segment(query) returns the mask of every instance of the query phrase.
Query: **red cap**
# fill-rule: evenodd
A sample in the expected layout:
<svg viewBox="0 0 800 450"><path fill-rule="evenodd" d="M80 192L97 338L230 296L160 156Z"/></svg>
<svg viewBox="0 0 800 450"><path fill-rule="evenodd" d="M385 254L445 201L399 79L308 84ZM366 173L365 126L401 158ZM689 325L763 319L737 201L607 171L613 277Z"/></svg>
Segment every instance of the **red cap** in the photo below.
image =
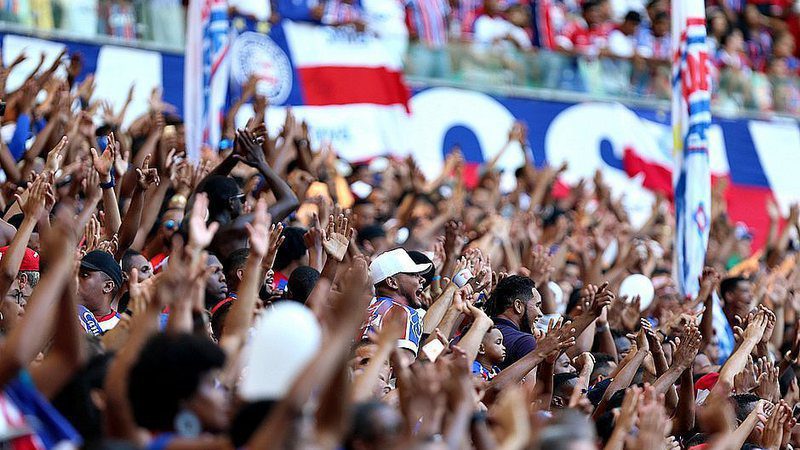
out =
<svg viewBox="0 0 800 450"><path fill-rule="evenodd" d="M719 378L719 373L715 372L711 372L703 376L696 381L695 386L695 390L711 390L717 382Z"/></svg>
<svg viewBox="0 0 800 450"><path fill-rule="evenodd" d="M19 268L19 271L32 271L39 272L40 268L40 264L39 263L40 259L38 253L31 249L26 247L24 255ZM7 250L8 250L8 246L0 247L0 260L4 255Z"/></svg>

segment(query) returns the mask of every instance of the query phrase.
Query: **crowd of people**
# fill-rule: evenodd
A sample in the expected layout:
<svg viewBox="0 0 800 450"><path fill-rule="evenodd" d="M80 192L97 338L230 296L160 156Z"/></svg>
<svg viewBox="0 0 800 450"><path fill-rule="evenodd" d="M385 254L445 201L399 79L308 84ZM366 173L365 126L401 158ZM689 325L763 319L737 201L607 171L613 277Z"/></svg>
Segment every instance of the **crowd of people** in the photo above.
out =
<svg viewBox="0 0 800 450"><path fill-rule="evenodd" d="M0 167L3 172L0 230L0 442L9 449L70 448L228 449L233 448L426 449L629 448L789 449L799 445L800 271L796 263L799 207L783 218L775 205L768 205L772 224L765 249L751 249L752 235L727 219L723 183L714 188L707 259L698 294L682 297L671 274L675 225L667 199L656 201L649 221L636 229L600 174L557 192L553 187L567 167L534 167L524 124L518 123L508 132L508 149L525 155L512 192L501 192L496 158L480 167L478 186L466 188L464 158L454 150L437 179L426 179L413 159L385 157L361 163L342 162L331 147L311 148L308 126L289 113L277 136L266 132L264 98L243 129L226 122L224 133L235 145L219 153L208 148L197 162L187 159L183 124L154 90L148 112L124 127L127 105L115 109L95 96L92 77L76 80L78 59L58 59L49 67L41 67L18 89L7 94L3 125L14 130L10 139L0 142ZM631 276L647 282L627 295L621 291ZM0 93L14 65L0 69ZM55 76L64 63L67 79Z"/></svg>
<svg viewBox="0 0 800 450"><path fill-rule="evenodd" d="M283 18L313 22L377 34L392 48L405 53L407 73L416 76L494 84L541 87L606 95L668 99L671 93L670 68L672 49L669 0L230 0L226 3L232 16L241 15L260 21L276 23ZM714 106L727 111L752 110L800 114L800 50L796 44L800 36L800 7L790 0L754 0L750 1L708 0L706 11ZM0 21L20 23L45 30L59 28L73 36L90 37L105 35L127 41L143 40L180 48L184 41L186 0L9 0L0 2Z"/></svg>

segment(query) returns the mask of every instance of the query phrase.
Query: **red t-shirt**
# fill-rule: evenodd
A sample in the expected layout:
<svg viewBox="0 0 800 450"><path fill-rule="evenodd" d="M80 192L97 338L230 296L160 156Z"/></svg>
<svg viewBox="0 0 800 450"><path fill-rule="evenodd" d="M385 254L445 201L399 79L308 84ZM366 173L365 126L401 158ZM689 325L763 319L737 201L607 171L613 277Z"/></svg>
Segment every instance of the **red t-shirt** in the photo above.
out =
<svg viewBox="0 0 800 450"><path fill-rule="evenodd" d="M613 24L600 24L590 28L582 18L571 22L566 25L557 39L559 45L566 48L570 48L578 53L596 55L601 49L606 47L609 35L613 28Z"/></svg>

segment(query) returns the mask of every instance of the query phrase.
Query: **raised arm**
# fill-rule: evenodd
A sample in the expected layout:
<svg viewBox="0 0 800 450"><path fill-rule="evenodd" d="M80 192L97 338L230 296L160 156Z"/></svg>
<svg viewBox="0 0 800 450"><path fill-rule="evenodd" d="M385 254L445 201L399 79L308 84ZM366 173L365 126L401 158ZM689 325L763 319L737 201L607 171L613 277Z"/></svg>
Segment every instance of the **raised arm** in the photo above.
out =
<svg viewBox="0 0 800 450"><path fill-rule="evenodd" d="M473 318L473 322L468 330L460 340L458 345L464 352L470 368L472 364L477 356L483 338L489 329L493 326L493 322L483 310L476 307L468 302L464 302L464 311Z"/></svg>
<svg viewBox="0 0 800 450"><path fill-rule="evenodd" d="M295 194L287 183L276 174L268 164L266 160L260 143L252 133L246 130L240 130L237 139L237 146L240 146L241 152L236 155L239 160L252 167L256 168L264 178L271 191L275 197L276 202L270 206L268 211L275 221L282 221L290 214L299 207L299 202Z"/></svg>
<svg viewBox="0 0 800 450"><path fill-rule="evenodd" d="M256 204L253 223L246 226L250 236L250 250L246 262L243 277L239 289L238 295L225 320L224 332L220 341L220 345L231 357L243 344L252 322L253 315L258 299L261 261L268 251L269 243L269 226L271 219L267 212L266 201L262 195Z"/></svg>
<svg viewBox="0 0 800 450"><path fill-rule="evenodd" d="M137 178L137 184L133 192L130 203L121 224L119 235L119 243L116 258L120 259L126 250L133 244L140 226L146 191L153 185L158 186L160 182L157 169L149 167L150 156L144 159L142 169L136 168Z"/></svg>
<svg viewBox="0 0 800 450"><path fill-rule="evenodd" d="M351 392L351 402L356 403L366 401L372 396L379 373L387 363L392 352L397 346L397 340L401 337L407 322L399 315L389 315L383 323L377 337L378 348L371 358L363 371L354 377L353 384L353 389Z"/></svg>
<svg viewBox="0 0 800 450"><path fill-rule="evenodd" d="M575 344L575 338L577 331L568 321L565 325L557 324L550 327L546 336L538 341L537 348L520 359L502 371L492 379L487 389L485 396L485 402L490 402L504 389L519 382L532 370L544 360L546 356L557 350L561 352Z"/></svg>
<svg viewBox="0 0 800 450"><path fill-rule="evenodd" d="M639 368L649 352L649 344L645 335L644 330L640 330L636 338L637 350L630 349L634 356L627 360L627 364L621 367L606 390L601 402L595 410L592 417L596 419L606 411L606 406L608 401L615 392L629 387Z"/></svg>
<svg viewBox="0 0 800 450"><path fill-rule="evenodd" d="M749 324L744 332L743 340L739 347L729 358L720 370L719 381L715 387L725 385L732 386L734 377L744 369L748 357L752 352L755 347L761 340L767 326L767 318L763 311L759 311L754 318Z"/></svg>
<svg viewBox="0 0 800 450"><path fill-rule="evenodd" d="M712 267L706 267L703 271L700 282L701 288L697 300L703 304L705 309L700 324L700 330L703 337L702 345L702 349L706 348L710 345L713 334L713 306L714 298L713 293L720 281L721 277Z"/></svg>
<svg viewBox="0 0 800 450"><path fill-rule="evenodd" d="M40 176L29 189L29 194L24 202L17 195L17 202L21 204L24 217L0 263L0 295L5 296L8 292L16 277L31 235L40 215L44 209L46 195L50 195L48 191L48 184L44 176Z"/></svg>
<svg viewBox="0 0 800 450"><path fill-rule="evenodd" d="M314 390L334 376L341 362L345 359L353 336L362 319L362 312L367 306L371 297L369 293L369 278L366 261L360 258L355 260L345 277L345 290L332 311L333 316L338 319L324 339L326 345L311 361L294 382L286 395L276 406L247 443L246 448L271 449L284 448L285 440L289 437L291 426L300 418L302 408Z"/></svg>
<svg viewBox="0 0 800 450"><path fill-rule="evenodd" d="M691 366L699 349L702 337L696 327L690 326L685 333L681 342L672 360L672 364L656 381L653 386L657 394L666 394L674 385L674 384L685 370Z"/></svg>
<svg viewBox="0 0 800 450"><path fill-rule="evenodd" d="M693 429L695 425L695 401L694 382L692 365L689 365L680 376L681 383L679 389L679 398L677 408L673 420L673 431L676 433L687 432Z"/></svg>
<svg viewBox="0 0 800 450"><path fill-rule="evenodd" d="M119 231L121 224L120 212L115 190L114 191L115 181L113 175L113 164L118 147L112 133L109 137L107 148L98 156L96 149L91 148L92 163L94 168L100 176L100 181L103 192L103 208L106 218L106 229L109 238Z"/></svg>
<svg viewBox="0 0 800 450"><path fill-rule="evenodd" d="M58 310L57 305L71 272L73 261L74 250L77 244L77 237L70 223L69 211L61 210L57 221L49 235L45 236L43 246L51 250L51 255L47 271L40 279L26 307L26 313L19 324L11 332L5 341L0 344L0 386L4 386L16 376L21 368L26 367L48 343Z"/></svg>
<svg viewBox="0 0 800 450"><path fill-rule="evenodd" d="M77 309L78 299L77 273L73 273L61 294L57 312L58 318L55 328L55 333L52 340L52 345L41 364L30 367L30 374L37 388L46 398L51 399L69 382L76 371L82 367L88 357L84 343L84 337L85 333L78 321Z"/></svg>

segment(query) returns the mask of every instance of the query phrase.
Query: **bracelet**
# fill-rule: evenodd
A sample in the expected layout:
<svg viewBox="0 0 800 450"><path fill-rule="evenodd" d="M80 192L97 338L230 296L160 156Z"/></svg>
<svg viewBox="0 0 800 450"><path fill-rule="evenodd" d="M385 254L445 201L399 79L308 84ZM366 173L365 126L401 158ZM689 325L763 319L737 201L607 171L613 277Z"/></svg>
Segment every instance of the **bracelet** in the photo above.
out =
<svg viewBox="0 0 800 450"><path fill-rule="evenodd" d="M110 181L107 183L100 183L99 186L103 189L110 189L115 187L115 181L113 173L111 170L110 175Z"/></svg>
<svg viewBox="0 0 800 450"><path fill-rule="evenodd" d="M431 281L433 282L441 280L443 278L439 275L437 275L431 278L433 279Z"/></svg>

